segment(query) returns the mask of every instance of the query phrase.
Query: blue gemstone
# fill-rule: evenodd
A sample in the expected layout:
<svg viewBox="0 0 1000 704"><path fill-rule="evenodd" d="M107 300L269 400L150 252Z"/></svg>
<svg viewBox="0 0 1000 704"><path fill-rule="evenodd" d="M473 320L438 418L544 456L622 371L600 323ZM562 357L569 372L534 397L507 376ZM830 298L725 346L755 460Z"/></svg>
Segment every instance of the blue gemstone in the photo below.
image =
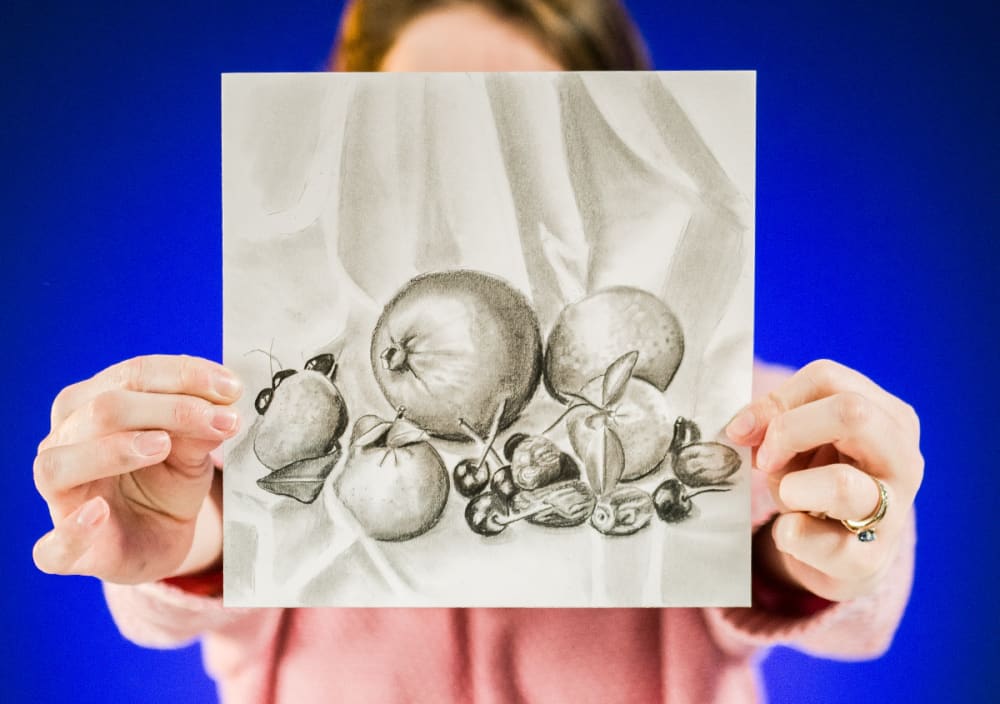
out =
<svg viewBox="0 0 1000 704"><path fill-rule="evenodd" d="M876 538L876 534L874 530L865 530L858 533L858 539L862 542L873 542Z"/></svg>

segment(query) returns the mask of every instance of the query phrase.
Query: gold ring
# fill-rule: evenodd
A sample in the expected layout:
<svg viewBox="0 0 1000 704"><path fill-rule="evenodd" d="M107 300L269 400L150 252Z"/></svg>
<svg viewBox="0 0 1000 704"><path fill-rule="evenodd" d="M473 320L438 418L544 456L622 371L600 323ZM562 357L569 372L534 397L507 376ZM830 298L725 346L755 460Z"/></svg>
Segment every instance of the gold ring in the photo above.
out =
<svg viewBox="0 0 1000 704"><path fill-rule="evenodd" d="M870 542L875 540L876 534L874 527L885 517L888 507L888 496L886 487L880 480L873 476L869 475L879 488L879 501L872 513L866 518L859 520L841 520L842 525L850 532L856 534L861 542Z"/></svg>

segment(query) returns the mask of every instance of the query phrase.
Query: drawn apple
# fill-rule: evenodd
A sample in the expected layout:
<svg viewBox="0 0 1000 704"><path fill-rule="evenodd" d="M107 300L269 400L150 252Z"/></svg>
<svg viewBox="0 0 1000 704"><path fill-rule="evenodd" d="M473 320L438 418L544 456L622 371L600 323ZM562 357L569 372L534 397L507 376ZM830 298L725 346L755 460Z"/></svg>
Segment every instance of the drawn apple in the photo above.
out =
<svg viewBox="0 0 1000 704"><path fill-rule="evenodd" d="M569 395L574 401L565 414L571 444L578 457L585 457L596 435L609 428L620 441L624 452L624 469L620 478L624 481L636 480L654 471L668 453L673 436L668 405L662 392L651 384L631 375L640 356L638 352L632 351L615 360L602 375L584 387L582 393Z"/></svg>
<svg viewBox="0 0 1000 704"><path fill-rule="evenodd" d="M333 489L370 538L385 541L405 541L425 533L437 523L445 507L449 491L449 476L441 457L428 441L428 433L405 417L405 411L401 409L395 420L389 421L370 414L359 418L354 427L349 454L342 472L334 480Z"/></svg>
<svg viewBox="0 0 1000 704"><path fill-rule="evenodd" d="M558 400L565 402L570 393L580 393L586 384L603 373L614 360L631 351L637 351L639 356L632 376L662 391L668 387L683 359L684 339L680 323L665 302L651 293L634 287L618 286L599 291L563 308L548 336L544 361L544 379L547 390Z"/></svg>
<svg viewBox="0 0 1000 704"><path fill-rule="evenodd" d="M464 441L469 435L459 425L460 418L481 436L486 436L498 401L507 401L499 428L508 428L529 402L541 378L542 348L538 319L525 297L508 283L492 275L472 270L454 270L426 274L412 279L389 301L375 327L371 345L371 365L380 388L393 407L405 406L408 419L436 437Z"/></svg>
<svg viewBox="0 0 1000 704"><path fill-rule="evenodd" d="M256 409L262 417L256 430L253 447L258 459L268 468L276 470L300 461L329 455L346 429L348 418L346 405L335 383L336 367L332 355L324 354L309 360L302 371L287 369L277 372L273 377L272 386L261 391L255 402Z"/></svg>
<svg viewBox="0 0 1000 704"><path fill-rule="evenodd" d="M337 366L332 355L322 354L309 360L302 371L285 369L274 374L271 385L260 392L255 401L255 408L261 416L254 435L253 451L263 465L274 471L257 481L258 486L273 494L291 497L303 503L310 503L318 497L325 480L341 456L340 438L346 429L348 418L346 405L335 383Z"/></svg>

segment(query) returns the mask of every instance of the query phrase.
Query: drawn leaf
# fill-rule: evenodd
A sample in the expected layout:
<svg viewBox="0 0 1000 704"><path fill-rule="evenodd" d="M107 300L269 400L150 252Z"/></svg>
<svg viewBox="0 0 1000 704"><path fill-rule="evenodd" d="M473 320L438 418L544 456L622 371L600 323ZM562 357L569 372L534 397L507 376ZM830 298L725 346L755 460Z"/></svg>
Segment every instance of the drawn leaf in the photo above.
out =
<svg viewBox="0 0 1000 704"><path fill-rule="evenodd" d="M583 459L588 480L595 493L599 495L604 495L613 490L618 483L624 471L624 451L620 440L616 432L605 423L603 428L599 426L592 437L587 449L586 455Z"/></svg>
<svg viewBox="0 0 1000 704"><path fill-rule="evenodd" d="M610 427L605 426L602 435L604 447L604 459L602 485L604 493L612 491L616 488L623 474L625 467L624 449L617 433Z"/></svg>
<svg viewBox="0 0 1000 704"><path fill-rule="evenodd" d="M388 433L386 443L389 448L397 448L416 443L428 440L430 435L423 429L414 423L404 418L400 418L392 423Z"/></svg>
<svg viewBox="0 0 1000 704"><path fill-rule="evenodd" d="M383 440L393 424L374 415L365 415L358 419L352 432L351 446L367 447L376 444Z"/></svg>
<svg viewBox="0 0 1000 704"><path fill-rule="evenodd" d="M610 365L604 374L603 385L602 405L607 406L617 403L621 398L631 377L639 356L639 351L633 351L621 356Z"/></svg>
<svg viewBox="0 0 1000 704"><path fill-rule="evenodd" d="M591 439L582 458L588 482L594 493L599 495L603 493L602 481L603 477L604 453L603 433L598 432L593 434Z"/></svg>

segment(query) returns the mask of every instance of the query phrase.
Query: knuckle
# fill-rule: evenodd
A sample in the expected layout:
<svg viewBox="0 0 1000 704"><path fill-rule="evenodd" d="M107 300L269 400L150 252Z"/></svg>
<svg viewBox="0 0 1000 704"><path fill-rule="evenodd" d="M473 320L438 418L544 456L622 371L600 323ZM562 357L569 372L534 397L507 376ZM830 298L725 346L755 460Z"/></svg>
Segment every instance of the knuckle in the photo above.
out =
<svg viewBox="0 0 1000 704"><path fill-rule="evenodd" d="M43 497L49 493L55 482L54 481L58 471L58 463L54 454L50 452L41 452L35 458L33 465L33 477L36 489Z"/></svg>
<svg viewBox="0 0 1000 704"><path fill-rule="evenodd" d="M192 398L183 398L177 400L173 407L173 418L178 428L189 428L198 425L201 420L206 416L206 408L207 404L200 402Z"/></svg>
<svg viewBox="0 0 1000 704"><path fill-rule="evenodd" d="M787 432L787 421L785 415L778 415L768 425L765 437L768 445L772 448L779 448L783 447L783 441Z"/></svg>
<svg viewBox="0 0 1000 704"><path fill-rule="evenodd" d="M69 399L79 384L73 384L60 390L53 401L51 409L51 418L53 426L58 423L59 419L64 418L69 412L70 406Z"/></svg>
<svg viewBox="0 0 1000 704"><path fill-rule="evenodd" d="M778 417L788 410L787 404L783 398L776 391L771 391L762 399L761 404L765 409L765 416Z"/></svg>
<svg viewBox="0 0 1000 704"><path fill-rule="evenodd" d="M50 448L54 446L56 440L54 432L51 432L43 438L39 443L36 449L36 454L39 454Z"/></svg>
<svg viewBox="0 0 1000 704"><path fill-rule="evenodd" d="M862 427L869 422L871 415L871 404L863 395L852 392L847 392L837 395L837 412L839 420L845 428L854 429Z"/></svg>
<svg viewBox="0 0 1000 704"><path fill-rule="evenodd" d="M185 389L191 388L191 384L194 382L197 373L195 368L194 359L187 355L179 355L178 362L177 371L180 388Z"/></svg>
<svg viewBox="0 0 1000 704"><path fill-rule="evenodd" d="M123 399L121 391L111 390L100 393L91 400L89 411L90 420L96 428L106 430L115 427L119 420Z"/></svg>
<svg viewBox="0 0 1000 704"><path fill-rule="evenodd" d="M179 388L191 393L200 393L211 388L210 372L199 358L187 355L179 355L178 376Z"/></svg>
<svg viewBox="0 0 1000 704"><path fill-rule="evenodd" d="M847 465L836 465L834 472L834 500L840 505L849 507L856 502L856 498L860 492L859 478L858 473L854 468Z"/></svg>
<svg viewBox="0 0 1000 704"><path fill-rule="evenodd" d="M812 361L803 368L803 372L808 376L817 387L824 389L834 387L842 371L842 366L838 363L826 358Z"/></svg>
<svg viewBox="0 0 1000 704"><path fill-rule="evenodd" d="M146 362L145 358L141 356L137 356L125 361L121 363L119 370L120 375L119 379L120 385L124 388L139 391L144 390L145 384L145 374Z"/></svg>

